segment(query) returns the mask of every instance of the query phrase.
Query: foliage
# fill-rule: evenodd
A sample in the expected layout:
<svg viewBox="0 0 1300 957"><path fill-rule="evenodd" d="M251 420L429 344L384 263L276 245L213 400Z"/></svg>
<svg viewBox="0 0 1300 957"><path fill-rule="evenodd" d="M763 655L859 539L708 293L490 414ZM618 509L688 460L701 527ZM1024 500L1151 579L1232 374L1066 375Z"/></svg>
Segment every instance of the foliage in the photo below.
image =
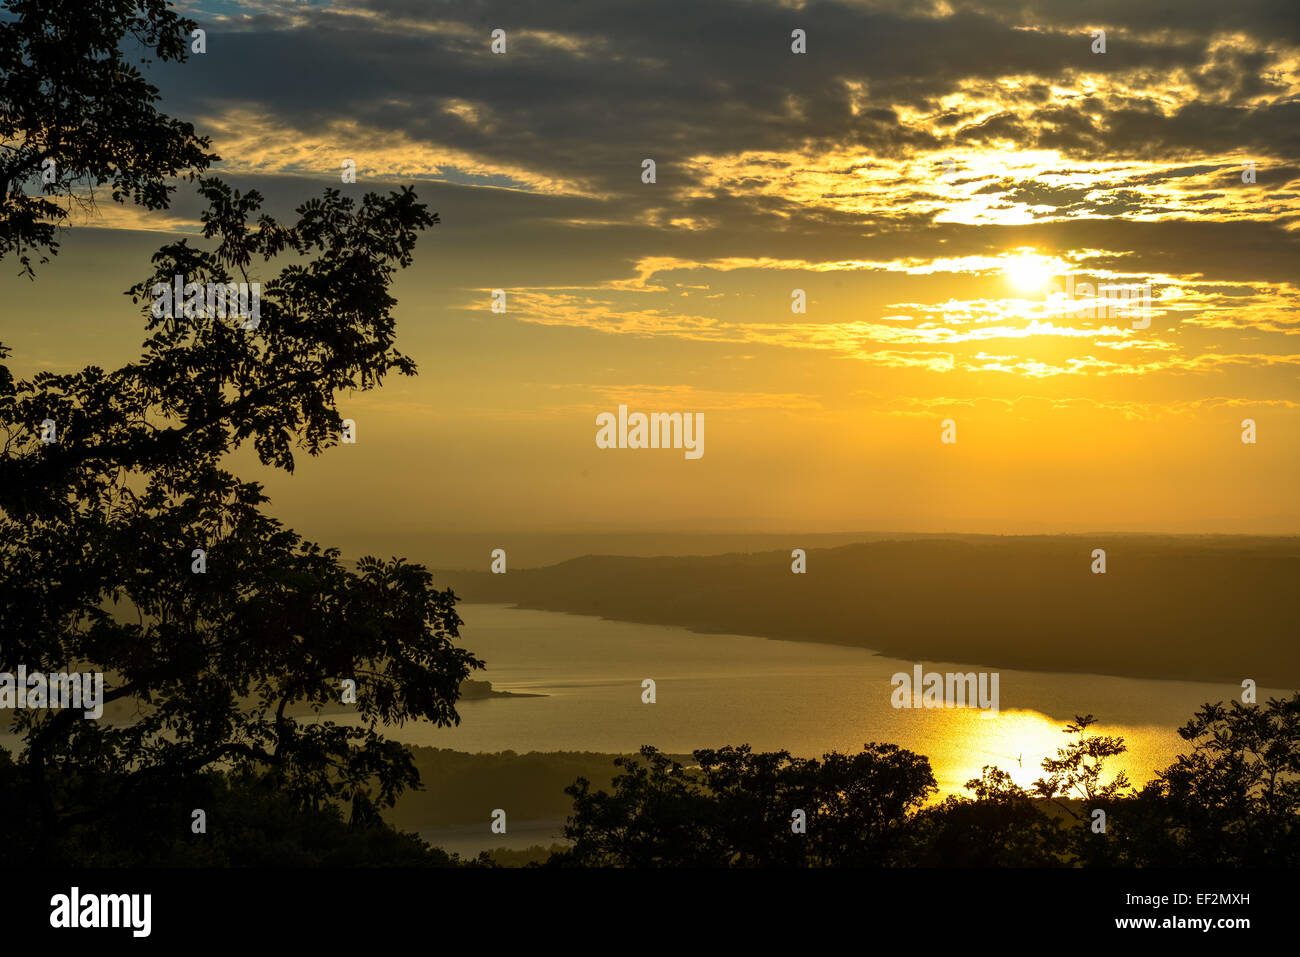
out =
<svg viewBox="0 0 1300 957"><path fill-rule="evenodd" d="M1286 699L1271 698L1265 705L1244 705L1236 701L1204 705L1178 733L1193 746L1140 792L1132 808L1132 822L1121 834L1118 863L1139 866L1194 866L1199 867L1300 866L1300 696L1299 692Z"/></svg>
<svg viewBox="0 0 1300 957"><path fill-rule="evenodd" d="M908 818L936 789L927 759L892 745L869 744L857 755L827 754L821 760L793 758L788 752L755 753L747 746L695 751L696 767L687 768L649 746L641 748L641 758L620 758L615 762L624 772L615 777L611 791L594 791L583 777L566 791L574 798L574 811L564 831L573 848L552 858L552 866L723 867L886 865L898 863L908 843ZM794 833L791 814L797 809L805 813L807 834Z"/></svg>
<svg viewBox="0 0 1300 957"><path fill-rule="evenodd" d="M59 249L55 232L68 221L72 208L96 209L95 188L106 186L114 203L132 202L151 211L168 207L175 184L168 179L199 174L218 158L207 151L211 141L196 135L193 126L158 112L159 90L145 80L138 67L157 61L185 61L194 22L180 17L162 0L5 0L0 18L0 186L0 259L14 253L24 275L34 276L32 255L42 264ZM133 64L128 49L143 55ZM53 175L50 183L42 176L49 169Z"/></svg>
<svg viewBox="0 0 1300 957"><path fill-rule="evenodd" d="M567 790L574 807L565 831L572 847L552 855L547 866L671 867L910 866L934 867L1297 866L1300 855L1300 694L1263 706L1206 704L1179 733L1194 746L1139 793L1124 793L1131 786L1122 771L1108 778L1107 761L1127 751L1122 738L1089 734L1097 719L1081 715L1063 729L1074 739L1041 765L1046 773L1027 791L999 768L988 766L965 786L974 795L927 803L935 790L927 759L892 746L868 744L860 755L827 754L821 761L793 758L786 752L753 754L747 746L694 752L695 766L687 767L647 746L640 751L644 762L625 757L609 791L595 790L583 777ZM795 807L807 811L807 834L793 833L789 821ZM1106 830L1094 829L1093 810L1106 811Z"/></svg>
<svg viewBox="0 0 1300 957"><path fill-rule="evenodd" d="M925 867L1059 867L1071 862L1070 835L1059 819L1044 812L1041 801L1013 782L1009 774L995 767L984 766L981 778L968 781L965 787L975 792L975 800L951 795L939 804L922 810L918 815L917 865Z"/></svg>
<svg viewBox="0 0 1300 957"><path fill-rule="evenodd" d="M432 847L414 835L399 833L381 822L349 824L333 802L316 809L301 807L263 778L245 774L228 775L208 770L141 793L137 800L96 821L72 826L63 834L59 856L82 867L293 867L348 866L449 867L468 863ZM37 823L34 805L28 801L24 769L0 749L0 803L7 811L0 819L0 866L27 863L33 850ZM191 812L201 807L206 813L206 834L193 834Z"/></svg>
<svg viewBox="0 0 1300 957"><path fill-rule="evenodd" d="M0 365L0 665L5 669L103 671L110 677L104 700L132 706L130 723L88 721L72 711L16 711L15 720L36 791L47 846L64 827L117 811L150 789L214 765L261 767L302 807L350 799L355 820L365 820L419 780L408 751L380 737L375 728L415 718L454 724L459 683L481 662L454 644L460 623L452 591L435 589L429 571L398 559L362 558L352 572L337 552L306 541L260 509L266 500L258 483L242 481L222 468L222 459L247 442L265 465L292 471L295 451L318 454L340 437L339 393L374 389L388 373L415 374L414 363L394 348L393 300L386 292L396 269L409 265L418 232L437 222L409 188L355 202L333 189L299 208L297 221L284 225L258 214L261 197L203 179L204 235L216 248L198 249L182 239L155 254L153 275L130 289L150 332L139 360L108 372L97 367L17 381ZM154 315L147 290L156 282L225 282L287 252L293 259L264 283L257 328L196 315ZM289 704L337 702L344 678L356 681L360 728L294 720ZM89 804L51 781L102 774L114 787ZM39 442L44 419L57 423L57 442ZM206 574L192 572L192 550L206 551Z"/></svg>

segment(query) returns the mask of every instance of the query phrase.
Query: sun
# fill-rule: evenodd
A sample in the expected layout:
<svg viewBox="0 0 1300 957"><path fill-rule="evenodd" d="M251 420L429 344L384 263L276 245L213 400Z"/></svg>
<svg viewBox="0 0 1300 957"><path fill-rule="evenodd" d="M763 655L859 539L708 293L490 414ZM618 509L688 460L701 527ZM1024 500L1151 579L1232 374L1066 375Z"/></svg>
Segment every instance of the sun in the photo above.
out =
<svg viewBox="0 0 1300 957"><path fill-rule="evenodd" d="M1035 291L1043 288L1053 276L1053 259L1030 253L1021 253L1006 260L1002 270L1014 286L1025 291Z"/></svg>

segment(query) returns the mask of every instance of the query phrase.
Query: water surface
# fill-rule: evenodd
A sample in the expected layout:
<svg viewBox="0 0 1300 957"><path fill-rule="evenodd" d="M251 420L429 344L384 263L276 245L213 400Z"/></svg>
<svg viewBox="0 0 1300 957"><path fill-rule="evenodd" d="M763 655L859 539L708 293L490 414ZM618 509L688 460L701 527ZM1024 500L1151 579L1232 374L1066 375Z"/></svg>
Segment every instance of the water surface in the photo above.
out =
<svg viewBox="0 0 1300 957"><path fill-rule="evenodd" d="M1114 764L1140 785L1187 747L1176 732L1202 703L1238 697L1239 686L1000 669L1000 709L997 715L973 709L896 709L891 706L892 676L917 664L843 646L741 636L696 634L678 627L629 623L500 605L462 604L462 644L488 663L484 673L497 690L542 694L546 697L468 701L460 704L461 726L442 730L422 722L387 732L405 742L470 751L582 750L625 753L648 743L674 753L747 742L756 750L784 750L811 758L832 750L855 752L867 741L891 742L929 757L942 792L955 793L986 764L996 764L1026 786L1041 774L1040 762L1069 740L1061 729L1077 714L1094 713L1102 722L1096 733L1123 735L1130 751ZM923 661L925 671L972 671L974 667L941 661ZM656 680L657 703L642 704L642 679ZM1259 701L1285 692L1260 688Z"/></svg>

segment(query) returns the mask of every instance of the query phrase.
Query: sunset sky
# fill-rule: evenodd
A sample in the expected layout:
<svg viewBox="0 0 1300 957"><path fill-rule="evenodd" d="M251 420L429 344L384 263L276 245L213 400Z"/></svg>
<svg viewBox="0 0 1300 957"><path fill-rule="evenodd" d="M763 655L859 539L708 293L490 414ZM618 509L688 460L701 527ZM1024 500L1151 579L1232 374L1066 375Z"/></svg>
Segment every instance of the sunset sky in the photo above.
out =
<svg viewBox="0 0 1300 957"><path fill-rule="evenodd" d="M207 31L207 53L152 72L168 113L193 122L223 159L211 170L240 189L257 188L280 217L329 185L357 195L410 182L439 218L396 285L399 348L418 361L421 375L342 401L359 441L300 464L293 477L265 473L239 455L237 472L266 479L274 513L312 536L357 529L498 530L578 527L785 530L1300 532L1300 337L1300 22L1293 2L844 2L818 3L565 0L524 4L378 0L366 3L181 3ZM4 334L15 375L119 364L138 355L144 324L122 291L149 272L148 255L177 234L197 235L198 199L184 183L171 210L157 215L110 204L64 237L63 251L30 282L9 272L0 281ZM704 412L704 454L597 449L595 416L622 404L637 412ZM1152 284L1150 325L1053 311L1048 292L1072 282ZM339 183L343 159L356 160L358 184ZM943 419L957 421L957 444L939 442ZM1241 442L1242 419L1257 421L1258 443ZM791 313L792 289L807 291L807 313ZM791 53L793 29L807 31L807 54ZM492 30L506 30L507 53L490 52ZM506 314L490 311L494 288L507 291ZM641 182L644 158L656 160L656 183ZM1094 30L1106 30L1106 53L1092 53Z"/></svg>

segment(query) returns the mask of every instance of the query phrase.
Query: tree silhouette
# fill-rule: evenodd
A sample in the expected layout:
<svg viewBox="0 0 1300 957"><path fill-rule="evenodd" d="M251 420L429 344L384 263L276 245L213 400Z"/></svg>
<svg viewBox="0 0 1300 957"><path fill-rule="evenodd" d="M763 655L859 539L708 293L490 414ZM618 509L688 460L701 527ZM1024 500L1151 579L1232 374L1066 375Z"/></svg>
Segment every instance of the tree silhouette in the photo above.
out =
<svg viewBox="0 0 1300 957"><path fill-rule="evenodd" d="M1077 817L1075 810L1065 803L1063 799L1074 798L1090 803L1112 800L1131 785L1122 770L1108 783L1102 783L1105 759L1123 754L1127 749L1122 737L1089 735L1086 730L1097 722L1092 715L1078 716L1062 730L1078 737L1066 747L1057 750L1057 758L1045 758L1041 765L1048 775L1033 782L1035 791L1041 797L1055 801L1062 809Z"/></svg>
<svg viewBox="0 0 1300 957"><path fill-rule="evenodd" d="M795 758L785 751L754 754L748 746L694 751L697 766L688 768L647 746L640 749L645 764L632 757L615 760L623 772L614 778L611 791L593 790L584 777L565 790L575 801L564 833L574 847L551 858L551 866L698 867L886 866L907 863L911 839L911 816L937 788L927 759L892 745L868 744L855 756L830 752L820 760ZM792 825L794 811L802 811L806 828L797 832Z"/></svg>
<svg viewBox="0 0 1300 957"><path fill-rule="evenodd" d="M917 865L927 867L1056 867L1071 864L1070 837L1058 818L1049 816L1030 792L1016 785L1009 774L995 767L985 765L980 778L968 781L965 787L975 793L975 800L951 795L938 805L923 809L918 816Z"/></svg>
<svg viewBox="0 0 1300 957"><path fill-rule="evenodd" d="M33 276L33 253L41 264L57 251L56 230L67 222L72 208L95 209L95 188L108 186L111 200L155 210L168 207L176 176L194 177L219 157L207 152L210 140L196 135L193 126L158 112L159 93L128 58L126 49L134 45L139 64L185 60L194 23L177 15L164 0L6 0L0 23L0 184L4 189L0 214L0 259L16 253L22 273Z"/></svg>
<svg viewBox="0 0 1300 957"><path fill-rule="evenodd" d="M1295 866L1300 863L1300 692L1286 699L1271 698L1265 705L1244 705L1236 701L1204 705L1178 733L1194 746L1146 786L1125 813L1129 821L1119 835L1123 863L1141 866Z"/></svg>
<svg viewBox="0 0 1300 957"><path fill-rule="evenodd" d="M110 372L97 367L18 381L0 364L0 669L105 671L107 702L122 702L130 722L91 721L68 709L13 712L24 746L18 761L40 816L30 850L50 856L69 831L119 814L143 793L169 788L206 768L248 769L304 808L350 799L353 821L365 822L419 778L408 751L378 734L377 727L415 718L453 724L460 683L481 662L453 644L460 624L451 590L440 591L422 566L367 557L348 571L337 552L306 541L261 510L266 500L259 483L242 481L221 467L222 459L247 442L265 465L293 471L295 452L319 453L340 439L339 392L375 389L389 372L414 375L415 363L394 348L393 300L387 291L396 269L409 265L418 233L438 221L408 188L355 201L332 189L303 205L287 226L259 214L260 196L203 179L203 236L214 248L195 248L187 239L164 246L153 258L154 274L129 290L146 320L148 335L140 359ZM155 315L148 290L156 283L247 280L282 253L292 260L263 283L258 326L184 313ZM341 679L355 680L359 727L296 720L291 705L339 703ZM39 441L44 420L55 422L57 442ZM193 550L206 551L206 573L194 573Z"/></svg>
<svg viewBox="0 0 1300 957"><path fill-rule="evenodd" d="M694 766L686 766L648 746L641 749L641 759L620 757L610 791L594 790L584 777L566 789L574 804L564 833L574 846L551 856L548 866L683 867L913 866L936 867L1295 866L1300 854L1300 696L1259 707L1206 705L1179 734L1195 745L1138 794L1124 794L1128 778L1121 772L1106 780L1105 761L1127 751L1122 738L1088 734L1097 719L1081 715L1063 729L1075 739L1042 764L1048 774L1027 791L992 765L966 784L974 799L953 795L930 805L936 789L927 759L892 745L867 744L859 755L826 754L820 761L797 758L784 751L754 754L748 746L694 751ZM790 826L793 810L802 809L807 829L800 833ZM1107 812L1107 830L1094 831L1092 811Z"/></svg>

